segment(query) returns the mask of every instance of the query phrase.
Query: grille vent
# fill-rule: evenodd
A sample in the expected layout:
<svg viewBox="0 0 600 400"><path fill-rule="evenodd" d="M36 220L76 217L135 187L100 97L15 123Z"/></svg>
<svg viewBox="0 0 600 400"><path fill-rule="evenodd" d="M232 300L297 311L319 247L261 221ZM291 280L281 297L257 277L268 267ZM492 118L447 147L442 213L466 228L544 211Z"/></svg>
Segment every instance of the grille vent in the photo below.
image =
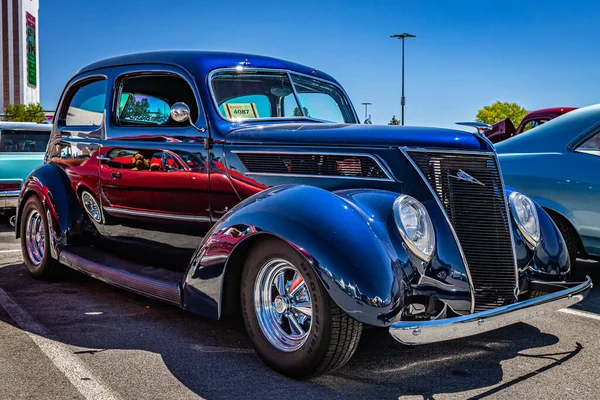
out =
<svg viewBox="0 0 600 400"><path fill-rule="evenodd" d="M377 162L369 155L323 154L281 153L236 153L250 174L277 175L296 175L319 176L348 177L354 177L389 180L388 176Z"/></svg>

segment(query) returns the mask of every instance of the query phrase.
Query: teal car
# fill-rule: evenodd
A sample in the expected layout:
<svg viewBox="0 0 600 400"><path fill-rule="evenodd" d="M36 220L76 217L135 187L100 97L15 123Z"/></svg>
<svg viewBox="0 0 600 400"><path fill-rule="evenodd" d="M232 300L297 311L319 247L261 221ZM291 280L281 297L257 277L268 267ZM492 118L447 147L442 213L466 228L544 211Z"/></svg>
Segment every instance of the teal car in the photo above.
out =
<svg viewBox="0 0 600 400"><path fill-rule="evenodd" d="M14 227L14 216L22 183L33 170L44 162L44 157L52 126L48 124L0 122L0 217L8 216L10 222Z"/></svg>
<svg viewBox="0 0 600 400"><path fill-rule="evenodd" d="M495 146L498 152L505 183L526 194L543 207L553 219L563 235L572 260L579 256L583 258L600 259L600 104L578 109L548 122L534 129L499 143Z"/></svg>

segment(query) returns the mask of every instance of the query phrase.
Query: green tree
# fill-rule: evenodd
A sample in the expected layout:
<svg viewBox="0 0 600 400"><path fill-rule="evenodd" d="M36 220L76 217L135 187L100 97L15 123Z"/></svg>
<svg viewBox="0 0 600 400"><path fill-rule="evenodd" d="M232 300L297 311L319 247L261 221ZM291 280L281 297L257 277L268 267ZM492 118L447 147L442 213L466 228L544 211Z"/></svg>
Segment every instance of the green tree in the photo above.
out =
<svg viewBox="0 0 600 400"><path fill-rule="evenodd" d="M39 122L43 120L45 116L44 111L42 107L39 103L30 103L26 105L22 104L10 104L6 106L4 112L5 114L4 119L5 121L20 122Z"/></svg>
<svg viewBox="0 0 600 400"><path fill-rule="evenodd" d="M303 116L302 112L300 111L299 107L295 107L294 112L294 116L298 117L299 116ZM304 115L308 117L309 116L309 112L307 108L308 107L303 107Z"/></svg>
<svg viewBox="0 0 600 400"><path fill-rule="evenodd" d="M388 124L389 125L400 125L400 121L396 119L395 115L394 115Z"/></svg>
<svg viewBox="0 0 600 400"><path fill-rule="evenodd" d="M528 112L529 111L515 103L512 103L496 101L491 105L485 106L477 112L476 121L485 123L490 125L500 121L508 117L516 127Z"/></svg>

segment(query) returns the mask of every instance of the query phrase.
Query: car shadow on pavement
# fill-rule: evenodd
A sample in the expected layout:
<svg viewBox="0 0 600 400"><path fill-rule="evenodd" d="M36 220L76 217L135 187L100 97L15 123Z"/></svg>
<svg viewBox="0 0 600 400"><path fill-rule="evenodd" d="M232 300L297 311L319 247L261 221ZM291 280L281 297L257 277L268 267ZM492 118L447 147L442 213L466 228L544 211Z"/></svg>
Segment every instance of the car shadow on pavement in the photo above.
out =
<svg viewBox="0 0 600 400"><path fill-rule="evenodd" d="M438 393L454 393L486 388L490 394L554 367L577 355L582 347L574 341L569 352L558 354L540 354L557 352L554 348L539 349L557 344L559 340L556 336L541 332L531 325L518 324L471 338L415 347L404 346L396 342L384 329L366 328L357 351L349 363L342 369L306 382L295 381L277 374L261 362L244 333L220 323L205 320L179 309L129 293L76 273L69 281L51 283L32 280L21 263L0 268L0 285L34 318L49 330L48 337L64 344L81 348L74 350L84 361L95 366L109 363L114 373L129 371L130 358L119 350L140 350L160 355L170 374L191 391L205 398L313 398L397 398L401 395L419 395L426 399L434 398ZM516 357L538 357L548 359L543 368L524 371L522 376L491 389L503 380L502 362ZM151 386L155 378L165 373L135 364L138 379Z"/></svg>

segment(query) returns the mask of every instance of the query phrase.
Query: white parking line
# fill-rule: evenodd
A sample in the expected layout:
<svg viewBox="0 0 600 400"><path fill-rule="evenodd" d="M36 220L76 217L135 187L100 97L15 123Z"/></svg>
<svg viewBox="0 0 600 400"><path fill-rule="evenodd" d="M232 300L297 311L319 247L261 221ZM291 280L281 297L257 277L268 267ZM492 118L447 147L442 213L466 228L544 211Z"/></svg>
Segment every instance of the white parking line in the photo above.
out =
<svg viewBox="0 0 600 400"><path fill-rule="evenodd" d="M0 253L6 253L17 252L21 252L21 249L13 249L11 250L0 250Z"/></svg>
<svg viewBox="0 0 600 400"><path fill-rule="evenodd" d="M47 338L48 334L47 329L38 323L22 308L0 287L0 305L8 314L12 319L33 341L40 349L67 378L85 399L120 400L120 396L108 387L98 378L94 376L91 372L83 363L67 346Z"/></svg>
<svg viewBox="0 0 600 400"><path fill-rule="evenodd" d="M567 308L565 309L561 309L557 311L561 312L591 319L600 320L600 315L599 315L595 313L588 312L574 309Z"/></svg>

